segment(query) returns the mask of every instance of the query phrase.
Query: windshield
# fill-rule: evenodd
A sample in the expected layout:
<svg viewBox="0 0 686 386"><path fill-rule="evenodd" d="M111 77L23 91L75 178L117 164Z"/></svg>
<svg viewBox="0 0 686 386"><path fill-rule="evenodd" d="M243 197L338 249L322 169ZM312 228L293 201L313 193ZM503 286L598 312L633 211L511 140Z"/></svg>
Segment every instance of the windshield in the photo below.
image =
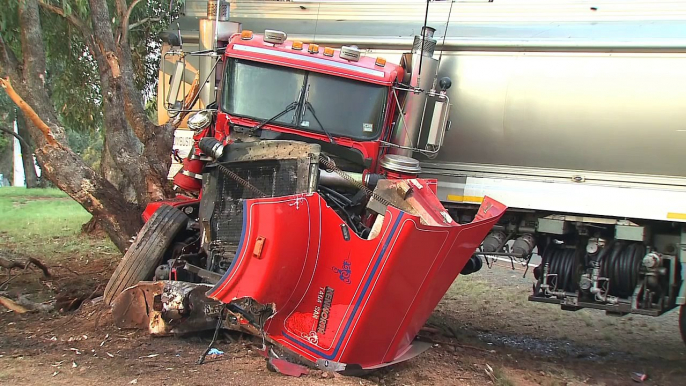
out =
<svg viewBox="0 0 686 386"><path fill-rule="evenodd" d="M305 72L271 65L234 59L226 66L225 81L225 89L222 95L222 108L225 112L241 116L264 120L272 117L278 114L291 103L298 101L305 77ZM295 114L295 109L274 120L275 123L291 126L296 125Z"/></svg>
<svg viewBox="0 0 686 386"><path fill-rule="evenodd" d="M271 121L281 125L310 131L323 132L322 127L333 136L341 136L364 140L374 139L379 136L385 113L387 89L383 86L317 73L238 59L229 59L226 67L222 95L222 111L234 115L265 121L281 113L293 102L297 102L297 107Z"/></svg>

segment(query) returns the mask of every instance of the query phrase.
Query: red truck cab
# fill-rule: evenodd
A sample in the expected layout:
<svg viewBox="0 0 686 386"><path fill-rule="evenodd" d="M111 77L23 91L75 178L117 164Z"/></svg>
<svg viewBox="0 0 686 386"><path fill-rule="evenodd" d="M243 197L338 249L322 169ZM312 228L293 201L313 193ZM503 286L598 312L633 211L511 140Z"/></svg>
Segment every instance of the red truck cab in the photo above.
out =
<svg viewBox="0 0 686 386"><path fill-rule="evenodd" d="M175 178L177 185L197 189L198 199L154 204L147 213L154 211L141 234L122 261L122 272L142 258L159 264L153 273L135 276L153 283L107 283L106 302L115 297L110 288L124 289L113 302L113 313L120 326L135 324L149 329L152 334L179 333L222 325L259 335L304 363L329 371L371 370L407 359L428 348L413 339L457 276L478 270L482 261L473 253L507 207L486 197L474 221L458 225L436 197L435 182L418 178L419 161L391 150L416 150L398 142L398 134L410 136L404 122L399 131L397 120L422 123L401 107L411 96L436 92L402 84L407 78L403 67L365 56L355 47L332 48L286 40L285 33L267 30L263 36L246 31L231 36L222 52L216 109L199 111L188 120L195 132L196 146ZM155 229L170 229L175 226L173 234L157 234L159 240L151 241Z"/></svg>
<svg viewBox="0 0 686 386"><path fill-rule="evenodd" d="M260 136L266 138L297 136L354 150L372 172L376 172L377 161L385 150L381 145L382 141L388 141L398 103L397 94L393 86L403 78L404 70L399 65L388 63L382 58L364 57L354 46L335 49L298 41L285 40L279 44L265 42L264 36L244 31L233 36L226 47L222 83L218 97L219 111L216 124L216 135L218 139L230 137L234 133L245 132L260 124L260 130L272 132ZM279 116L289 105L293 108Z"/></svg>

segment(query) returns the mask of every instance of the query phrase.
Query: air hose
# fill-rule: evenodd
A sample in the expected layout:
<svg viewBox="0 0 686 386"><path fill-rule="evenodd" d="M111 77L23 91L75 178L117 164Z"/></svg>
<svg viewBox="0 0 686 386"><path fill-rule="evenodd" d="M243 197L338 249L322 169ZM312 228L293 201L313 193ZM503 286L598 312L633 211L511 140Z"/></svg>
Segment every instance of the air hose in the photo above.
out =
<svg viewBox="0 0 686 386"><path fill-rule="evenodd" d="M611 250L600 263L601 267L600 275L609 279L609 284L608 293L613 296L622 297L628 297L632 295L639 279L639 272L646 249L644 245L640 243L632 243L618 242L613 245Z"/></svg>
<svg viewBox="0 0 686 386"><path fill-rule="evenodd" d="M573 292L577 290L578 284L574 274L576 270L576 249L572 248L551 247L545 250L543 260L548 263L548 274L552 274L557 276L549 277L547 284L558 290L563 290L569 292Z"/></svg>

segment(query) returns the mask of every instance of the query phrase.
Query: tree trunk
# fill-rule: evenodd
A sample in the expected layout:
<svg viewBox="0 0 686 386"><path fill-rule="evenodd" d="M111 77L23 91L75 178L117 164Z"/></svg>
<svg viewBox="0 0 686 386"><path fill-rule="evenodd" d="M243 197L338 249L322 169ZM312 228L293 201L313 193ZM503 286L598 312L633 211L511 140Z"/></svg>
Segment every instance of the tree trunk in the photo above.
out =
<svg viewBox="0 0 686 386"><path fill-rule="evenodd" d="M142 225L140 214L142 206L151 201L162 199L171 194L170 183L166 180L174 129L170 126L158 126L146 120L142 103L142 96L134 87L131 59L125 35L113 32L113 20L124 20L122 28L126 31L130 10L140 1L132 1L128 9L126 0L116 0L117 11L114 18L110 12L107 0L89 0L90 23L84 22L73 12L67 12L52 3L33 0L20 0L19 5L19 19L21 38L21 61L0 35L0 75L10 80L0 79L0 83L14 102L18 105L27 121L25 127L36 145L35 153L42 170L43 180L48 179L90 212L121 251L128 247L130 238L135 235ZM62 17L81 34L98 67L104 116L105 151L107 159L103 164L103 174L91 169L69 148L64 129L50 98L46 81L46 56L40 19L39 6ZM118 184L133 193L128 197L118 189ZM116 184L108 181L108 177L115 179Z"/></svg>
<svg viewBox="0 0 686 386"><path fill-rule="evenodd" d="M20 3L19 14L21 26L23 63L19 62L0 35L0 71L15 82L0 79L0 82L7 93L22 111L27 121L31 137L36 145L35 153L41 165L43 175L85 208L89 212L98 219L114 244L122 251L128 247L130 238L134 236L143 224L140 215L141 208L126 201L116 187L84 163L82 159L68 147L64 129L57 118L57 114L48 95L45 83L45 55L37 0L25 0ZM108 93L117 93L114 89Z"/></svg>
<svg viewBox="0 0 686 386"><path fill-rule="evenodd" d="M137 203L136 193L130 181L126 177L125 173L117 166L110 152L110 148L108 145L108 139L106 136L104 139L100 163L100 169L101 175L115 186L122 194L127 202Z"/></svg>
<svg viewBox="0 0 686 386"><path fill-rule="evenodd" d="M26 187L29 188L39 188L39 183L34 161L33 147L29 147L30 135L23 116L18 113L17 118L18 133L27 143L21 142L21 147L22 159L25 177Z"/></svg>

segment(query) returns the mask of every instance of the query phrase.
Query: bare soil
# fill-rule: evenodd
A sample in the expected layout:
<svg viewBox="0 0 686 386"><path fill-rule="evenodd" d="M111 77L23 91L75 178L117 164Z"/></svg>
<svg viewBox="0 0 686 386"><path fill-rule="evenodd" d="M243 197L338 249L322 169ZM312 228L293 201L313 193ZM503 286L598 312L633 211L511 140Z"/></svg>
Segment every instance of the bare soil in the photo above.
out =
<svg viewBox="0 0 686 386"><path fill-rule="evenodd" d="M100 305L86 300L77 311L67 312L17 314L0 308L0 384L29 384L90 385L96 382L117 385L204 385L208 384L333 385L608 385L630 385L632 372L647 373L647 385L682 385L686 383L686 347L679 339L675 312L656 318L629 316L618 318L596 311L563 312L554 306L526 302L532 278L521 278L522 272L499 266L457 280L431 317L421 338L435 343L433 348L416 358L362 377L347 377L314 371L297 379L268 371L264 359L255 352L259 344L247 336L224 335L215 346L226 353L221 357L197 366L196 361L209 342L210 335L200 334L186 337L152 338L142 332L118 330L112 323L110 313ZM27 293L33 301L96 295L101 291L119 259L108 256L92 259L88 264L61 262L63 268L53 268L53 277L47 281L38 271L28 271L8 284L5 296L14 297ZM489 365L493 370L493 378L485 373ZM0 276L0 283L6 280L4 271Z"/></svg>

